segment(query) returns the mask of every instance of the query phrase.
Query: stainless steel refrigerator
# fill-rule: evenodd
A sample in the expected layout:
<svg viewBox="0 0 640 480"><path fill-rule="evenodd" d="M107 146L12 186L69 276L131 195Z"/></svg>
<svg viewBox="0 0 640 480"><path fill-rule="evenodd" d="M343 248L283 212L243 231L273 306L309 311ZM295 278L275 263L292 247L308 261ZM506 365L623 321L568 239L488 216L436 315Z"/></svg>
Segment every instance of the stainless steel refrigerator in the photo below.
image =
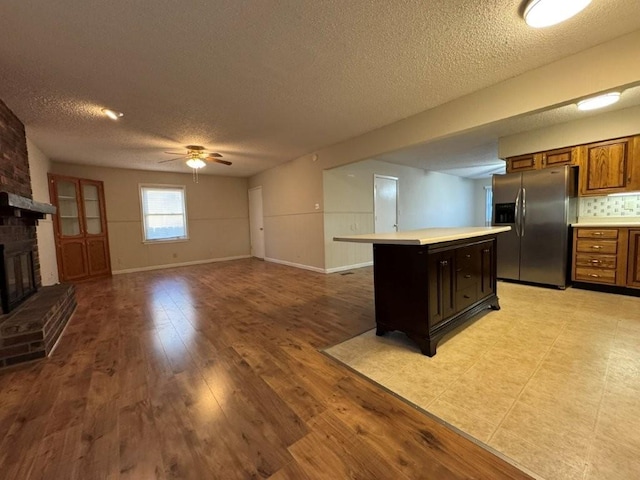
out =
<svg viewBox="0 0 640 480"><path fill-rule="evenodd" d="M555 286L565 288L568 281L571 241L569 225L577 220L577 168L568 166L493 176L492 189L493 201L493 225L511 225L512 231L498 235L497 248L497 278Z"/></svg>

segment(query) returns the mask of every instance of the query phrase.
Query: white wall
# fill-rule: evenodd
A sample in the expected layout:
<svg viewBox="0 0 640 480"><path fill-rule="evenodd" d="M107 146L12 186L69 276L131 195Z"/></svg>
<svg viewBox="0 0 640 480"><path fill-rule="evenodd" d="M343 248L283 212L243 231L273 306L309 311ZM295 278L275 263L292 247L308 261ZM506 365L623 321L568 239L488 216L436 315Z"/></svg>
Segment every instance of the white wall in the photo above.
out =
<svg viewBox="0 0 640 480"><path fill-rule="evenodd" d="M331 271L369 264L372 260L372 246L333 241L334 236L372 233L374 229L374 195L373 190L374 174L398 177L398 230L409 230L431 227L446 227L469 226L475 224L475 213L474 204L475 186L474 181L458 177L375 160L367 160L324 171L323 176L324 200L324 229L325 269Z"/></svg>
<svg viewBox="0 0 640 480"><path fill-rule="evenodd" d="M51 215L47 215L45 219L39 220L37 228L37 238L41 277L43 286L56 284L59 280L55 249L55 244L53 226ZM50 170L51 166L50 160L40 151L38 147L27 138L27 148L33 198L34 201L46 203L50 203L47 174Z"/></svg>

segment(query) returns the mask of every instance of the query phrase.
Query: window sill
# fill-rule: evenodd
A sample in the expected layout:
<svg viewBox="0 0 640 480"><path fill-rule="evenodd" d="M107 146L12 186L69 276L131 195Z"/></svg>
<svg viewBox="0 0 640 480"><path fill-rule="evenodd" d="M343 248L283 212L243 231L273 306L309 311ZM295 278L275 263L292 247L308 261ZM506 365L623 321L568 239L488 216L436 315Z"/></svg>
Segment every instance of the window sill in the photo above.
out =
<svg viewBox="0 0 640 480"><path fill-rule="evenodd" d="M173 243L177 243L188 242L189 238L187 237L185 238L175 238L163 239L147 240L143 240L142 243L145 244L160 244Z"/></svg>

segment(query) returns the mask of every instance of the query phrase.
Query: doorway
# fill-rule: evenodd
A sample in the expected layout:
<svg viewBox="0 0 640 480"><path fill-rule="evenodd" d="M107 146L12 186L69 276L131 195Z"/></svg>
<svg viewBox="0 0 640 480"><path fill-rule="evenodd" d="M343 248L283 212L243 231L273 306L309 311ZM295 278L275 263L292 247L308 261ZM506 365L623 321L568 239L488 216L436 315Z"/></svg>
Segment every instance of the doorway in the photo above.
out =
<svg viewBox="0 0 640 480"><path fill-rule="evenodd" d="M398 211L397 207L398 201L398 177L393 177L374 174L374 233L389 233L398 231Z"/></svg>
<svg viewBox="0 0 640 480"><path fill-rule="evenodd" d="M264 225L262 187L260 186L248 189L249 201L249 212L250 232L251 254L252 256L264 260L265 254Z"/></svg>

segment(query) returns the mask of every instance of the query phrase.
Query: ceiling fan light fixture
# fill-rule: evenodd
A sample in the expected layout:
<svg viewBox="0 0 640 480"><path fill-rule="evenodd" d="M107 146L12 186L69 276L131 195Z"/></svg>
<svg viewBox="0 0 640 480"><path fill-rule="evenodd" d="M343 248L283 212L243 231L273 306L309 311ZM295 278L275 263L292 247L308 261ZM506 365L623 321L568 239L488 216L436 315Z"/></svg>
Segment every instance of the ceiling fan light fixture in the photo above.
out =
<svg viewBox="0 0 640 480"><path fill-rule="evenodd" d="M188 166L193 169L196 170L203 168L206 164L204 161L198 158L193 158L186 161L187 166Z"/></svg>
<svg viewBox="0 0 640 480"><path fill-rule="evenodd" d="M113 120L117 120L125 115L121 112L119 112L109 109L105 108L101 109L102 113L111 119Z"/></svg>
<svg viewBox="0 0 640 480"><path fill-rule="evenodd" d="M579 110L586 111L602 108L613 104L619 101L620 97L620 92L610 92L605 94L585 99L578 102L577 106Z"/></svg>
<svg viewBox="0 0 640 480"><path fill-rule="evenodd" d="M526 23L530 26L536 28L542 28L558 24L576 15L590 4L592 0L530 0L526 7L523 15Z"/></svg>

